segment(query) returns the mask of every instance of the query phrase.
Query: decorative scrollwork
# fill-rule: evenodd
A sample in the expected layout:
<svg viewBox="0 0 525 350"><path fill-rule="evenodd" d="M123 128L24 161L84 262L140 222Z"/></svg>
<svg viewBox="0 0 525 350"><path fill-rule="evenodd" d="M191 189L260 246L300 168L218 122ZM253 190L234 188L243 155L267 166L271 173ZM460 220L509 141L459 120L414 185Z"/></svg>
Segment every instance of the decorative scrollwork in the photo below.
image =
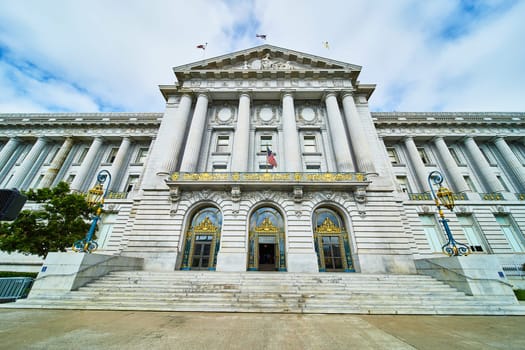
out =
<svg viewBox="0 0 525 350"><path fill-rule="evenodd" d="M208 216L206 216L204 220L197 225L195 227L193 231L197 233L213 233L217 231L217 226L213 225L213 224Z"/></svg>
<svg viewBox="0 0 525 350"><path fill-rule="evenodd" d="M267 216L262 222L260 226L255 227L255 232L277 232L280 230L275 226L273 224Z"/></svg>
<svg viewBox="0 0 525 350"><path fill-rule="evenodd" d="M319 233L342 233L341 228L337 226L334 222L327 217L326 217L322 224L318 226L316 232Z"/></svg>

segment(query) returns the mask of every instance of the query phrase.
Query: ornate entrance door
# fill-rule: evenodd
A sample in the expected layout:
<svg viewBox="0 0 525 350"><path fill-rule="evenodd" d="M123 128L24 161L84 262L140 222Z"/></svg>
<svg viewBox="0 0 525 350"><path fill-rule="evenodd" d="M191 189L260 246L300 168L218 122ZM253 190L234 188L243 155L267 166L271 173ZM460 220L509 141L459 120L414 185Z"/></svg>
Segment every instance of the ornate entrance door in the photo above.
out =
<svg viewBox="0 0 525 350"><path fill-rule="evenodd" d="M222 217L219 210L215 208L205 208L196 213L192 220L192 224L186 233L185 245L183 253L182 270L215 270L220 241L220 231L222 223Z"/></svg>
<svg viewBox="0 0 525 350"><path fill-rule="evenodd" d="M314 244L318 259L319 272L330 271L336 271L355 272L352 261L349 242L347 233L344 229L343 223L339 215L333 210L325 208L315 210L313 219L314 233Z"/></svg>
<svg viewBox="0 0 525 350"><path fill-rule="evenodd" d="M284 222L282 216L275 208L263 207L255 211L252 215L250 219L248 267L248 271L286 271L285 246L285 241Z"/></svg>

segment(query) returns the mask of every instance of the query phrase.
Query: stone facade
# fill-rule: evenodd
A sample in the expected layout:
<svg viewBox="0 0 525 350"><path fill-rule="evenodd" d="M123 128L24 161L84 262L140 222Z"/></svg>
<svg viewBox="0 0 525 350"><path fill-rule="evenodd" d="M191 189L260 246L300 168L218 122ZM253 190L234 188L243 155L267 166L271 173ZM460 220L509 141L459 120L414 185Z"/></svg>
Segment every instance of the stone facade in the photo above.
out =
<svg viewBox="0 0 525 350"><path fill-rule="evenodd" d="M0 187L41 188L68 180L73 190L85 191L94 185L96 172L105 169L113 175L113 183L98 233L99 251L106 254L144 258L144 269L157 270L202 269L222 271L270 270L296 272L338 271L370 273L416 273L415 260L442 256L441 247L446 238L437 220L435 207L430 197L427 176L432 170L442 170L447 186L457 193L457 210L446 215L457 240L468 244L474 254L494 254L501 263L525 263L525 194L525 113L370 113L368 101L376 86L358 82L361 67L265 44L258 47L174 68L178 83L159 87L167 102L164 113L27 114L0 114ZM277 162L277 168L268 163L269 149Z"/></svg>

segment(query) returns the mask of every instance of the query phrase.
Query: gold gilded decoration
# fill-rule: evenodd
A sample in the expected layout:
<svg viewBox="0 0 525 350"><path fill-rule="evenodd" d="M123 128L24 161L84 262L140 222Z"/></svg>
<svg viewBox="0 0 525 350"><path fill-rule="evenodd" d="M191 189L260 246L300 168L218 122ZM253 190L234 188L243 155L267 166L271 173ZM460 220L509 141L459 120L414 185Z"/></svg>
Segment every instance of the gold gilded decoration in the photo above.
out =
<svg viewBox="0 0 525 350"><path fill-rule="evenodd" d="M213 225L209 217L205 217L205 218L202 222L195 226L194 231L194 232L199 233L213 233L217 231L217 226Z"/></svg>
<svg viewBox="0 0 525 350"><path fill-rule="evenodd" d="M327 217L320 226L317 227L317 232L320 233L341 233L341 228L335 225L333 221L332 221Z"/></svg>
<svg viewBox="0 0 525 350"><path fill-rule="evenodd" d="M177 173L179 172L171 174L171 181L187 181L196 182L194 181L211 182L215 181L219 182L226 181L231 181L235 182L239 181L254 182L288 182L292 181L297 182L362 182L366 181L365 174L361 173L281 173L237 173L239 172L231 173L210 173L206 172L200 173Z"/></svg>
<svg viewBox="0 0 525 350"><path fill-rule="evenodd" d="M278 228L274 226L268 217L266 217L261 224L261 225L256 227L255 230L257 232L278 232Z"/></svg>

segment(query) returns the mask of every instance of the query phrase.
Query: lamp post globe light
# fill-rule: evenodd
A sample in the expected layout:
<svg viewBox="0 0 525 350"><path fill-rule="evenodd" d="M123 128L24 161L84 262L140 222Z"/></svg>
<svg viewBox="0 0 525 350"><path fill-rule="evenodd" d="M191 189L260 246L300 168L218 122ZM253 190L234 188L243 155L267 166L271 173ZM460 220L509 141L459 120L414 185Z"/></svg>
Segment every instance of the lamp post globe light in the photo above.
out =
<svg viewBox="0 0 525 350"><path fill-rule="evenodd" d="M101 170L97 175L97 182L95 186L87 192L86 199L90 206L96 206L97 208L89 230L84 239L76 241L73 245L73 250L76 252L90 253L94 251L98 248L98 243L92 239L103 208L104 203L104 199L107 193L111 183L111 174L106 170ZM104 183L107 181L106 189L104 191Z"/></svg>
<svg viewBox="0 0 525 350"><path fill-rule="evenodd" d="M439 221L442 223L448 240L442 247L442 251L449 256L460 256L467 255L471 252L468 246L455 240L448 224L449 219L446 219L441 206L453 211L454 207L454 200L453 193L447 188L442 185L444 178L440 171L432 171L428 177L428 183L440 217ZM434 191L434 186L438 187L437 192Z"/></svg>

